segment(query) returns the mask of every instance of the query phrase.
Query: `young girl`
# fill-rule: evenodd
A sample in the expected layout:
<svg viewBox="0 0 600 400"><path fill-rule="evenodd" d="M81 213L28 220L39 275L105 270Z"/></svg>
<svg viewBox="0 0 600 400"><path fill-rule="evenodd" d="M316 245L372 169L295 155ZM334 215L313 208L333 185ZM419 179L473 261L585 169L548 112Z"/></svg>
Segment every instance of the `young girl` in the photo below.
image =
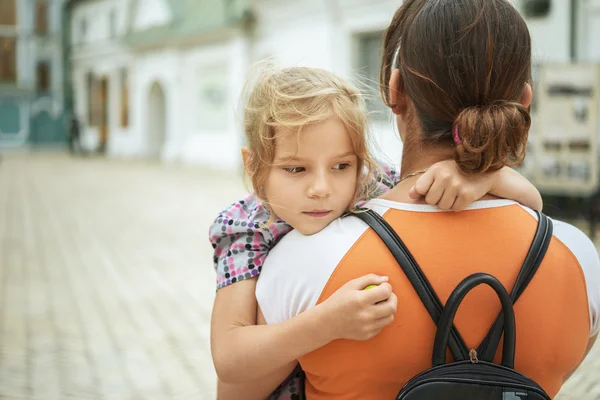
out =
<svg viewBox="0 0 600 400"><path fill-rule="evenodd" d="M350 282L323 303L280 325L257 325L257 307L254 290L266 256L280 238L294 228L304 235L312 235L355 207L359 201L381 195L403 179L393 168L383 166L383 174L369 153L366 134L367 116L364 103L358 89L325 70L297 67L264 71L254 86L247 101L244 124L247 147L242 150L243 162L255 193L221 211L210 230L210 239L213 247L218 289L211 322L211 343L214 365L219 378L218 399L264 399L295 369L297 358L337 339L369 340L392 321L396 306L396 298L386 278L371 274ZM415 197L424 195L427 203L458 211L487 193L516 200L535 209L541 209L541 197L535 188L515 171L507 168L477 179L461 174L453 161L439 163L423 173L412 192ZM297 369L270 398L297 398L299 373Z"/></svg>

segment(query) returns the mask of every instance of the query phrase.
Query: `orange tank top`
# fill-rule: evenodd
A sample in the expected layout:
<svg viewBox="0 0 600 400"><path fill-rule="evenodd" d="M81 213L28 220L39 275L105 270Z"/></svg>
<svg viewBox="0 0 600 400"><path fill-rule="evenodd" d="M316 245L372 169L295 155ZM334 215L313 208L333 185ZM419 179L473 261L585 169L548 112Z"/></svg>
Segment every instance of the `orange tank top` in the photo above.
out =
<svg viewBox="0 0 600 400"><path fill-rule="evenodd" d="M337 340L301 358L300 363L306 374L306 393L309 400L372 400L393 399L404 384L415 375L431 367L431 356L436 327L404 274L377 235L370 229L364 232L338 264L316 302L322 303L346 282L364 275L366 271L388 276L399 303L394 322L373 339L365 342L346 340ZM456 285L466 276L476 272L488 272L498 278L510 292L528 250L536 228L536 221L518 205L501 209L483 209L460 213L422 213L391 209L383 216L399 234L428 278L441 301L445 302ZM542 265L515 306L517 333L515 368L538 383L553 397L560 390L564 376L578 365L582 358L588 341L590 322L585 280L576 258L562 242L553 237ZM477 348L500 311L500 304L494 292L489 287L478 287L465 298L455 319L455 324L469 347ZM495 361L500 362L501 343Z"/></svg>

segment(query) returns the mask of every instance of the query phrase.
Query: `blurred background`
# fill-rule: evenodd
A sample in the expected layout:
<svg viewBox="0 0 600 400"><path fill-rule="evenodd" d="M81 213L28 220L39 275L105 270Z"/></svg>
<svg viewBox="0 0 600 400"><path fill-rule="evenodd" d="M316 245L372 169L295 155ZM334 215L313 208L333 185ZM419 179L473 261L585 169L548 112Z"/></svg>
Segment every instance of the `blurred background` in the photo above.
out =
<svg viewBox="0 0 600 400"><path fill-rule="evenodd" d="M240 95L250 68L267 57L282 66L299 65L320 67L367 83L373 134L388 159L399 163L402 147L389 113L377 97L381 36L401 0L0 0L0 399L215 399L215 380L209 349L209 323L215 284L211 249L207 239L208 226L219 210L246 193L241 174L240 149L242 145ZM544 194L546 214L574 223L595 239L599 199L598 150L600 98L600 0L513 0L529 25L534 45L534 88L533 121L527 159L520 169ZM579 371L566 385L559 399L600 399L600 351L597 345Z"/></svg>

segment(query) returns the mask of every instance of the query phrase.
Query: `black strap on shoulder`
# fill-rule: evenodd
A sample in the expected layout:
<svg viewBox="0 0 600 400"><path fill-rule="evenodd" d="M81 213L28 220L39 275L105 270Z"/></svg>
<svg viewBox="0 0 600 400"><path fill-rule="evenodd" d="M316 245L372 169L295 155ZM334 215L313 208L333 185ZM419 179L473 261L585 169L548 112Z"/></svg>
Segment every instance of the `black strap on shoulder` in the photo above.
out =
<svg viewBox="0 0 600 400"><path fill-rule="evenodd" d="M551 220L542 213L536 211L538 219L538 227L522 268L519 273L510 296L514 305L537 271L546 253L553 235L553 225ZM503 332L504 320L502 312L500 313L486 337L482 342L477 350L479 359L492 362L498 347Z"/></svg>
<svg viewBox="0 0 600 400"><path fill-rule="evenodd" d="M443 306L424 274L407 248L398 235L380 215L371 210L363 210L353 215L358 217L366 223L373 229L386 245L409 280L436 325L438 324L443 310ZM467 360L469 356L469 351L464 341L453 324L450 334L449 341L449 346L453 357L455 361L460 361Z"/></svg>
<svg viewBox="0 0 600 400"><path fill-rule="evenodd" d="M411 283L434 322L437 326L443 310L443 305L408 249L394 230L380 215L371 210L364 209L353 215L355 215L369 225L378 235L386 245ZM552 236L552 223L544 214L537 212L539 223L533 241L517 279L511 294L513 303L518 299L535 274L546 252ZM479 359L492 362L502 334L503 328L503 317L501 313L478 349ZM469 350L455 326L452 326L449 341L449 347L455 361L467 360L469 356Z"/></svg>

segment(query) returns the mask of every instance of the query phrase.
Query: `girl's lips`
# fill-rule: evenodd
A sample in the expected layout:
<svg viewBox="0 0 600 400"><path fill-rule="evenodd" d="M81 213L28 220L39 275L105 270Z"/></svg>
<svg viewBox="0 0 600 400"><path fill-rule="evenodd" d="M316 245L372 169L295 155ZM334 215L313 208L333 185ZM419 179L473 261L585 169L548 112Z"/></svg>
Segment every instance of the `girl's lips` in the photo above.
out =
<svg viewBox="0 0 600 400"><path fill-rule="evenodd" d="M316 218L322 218L327 216L333 211L329 210L312 210L314 211L304 212L303 213L303 214Z"/></svg>

